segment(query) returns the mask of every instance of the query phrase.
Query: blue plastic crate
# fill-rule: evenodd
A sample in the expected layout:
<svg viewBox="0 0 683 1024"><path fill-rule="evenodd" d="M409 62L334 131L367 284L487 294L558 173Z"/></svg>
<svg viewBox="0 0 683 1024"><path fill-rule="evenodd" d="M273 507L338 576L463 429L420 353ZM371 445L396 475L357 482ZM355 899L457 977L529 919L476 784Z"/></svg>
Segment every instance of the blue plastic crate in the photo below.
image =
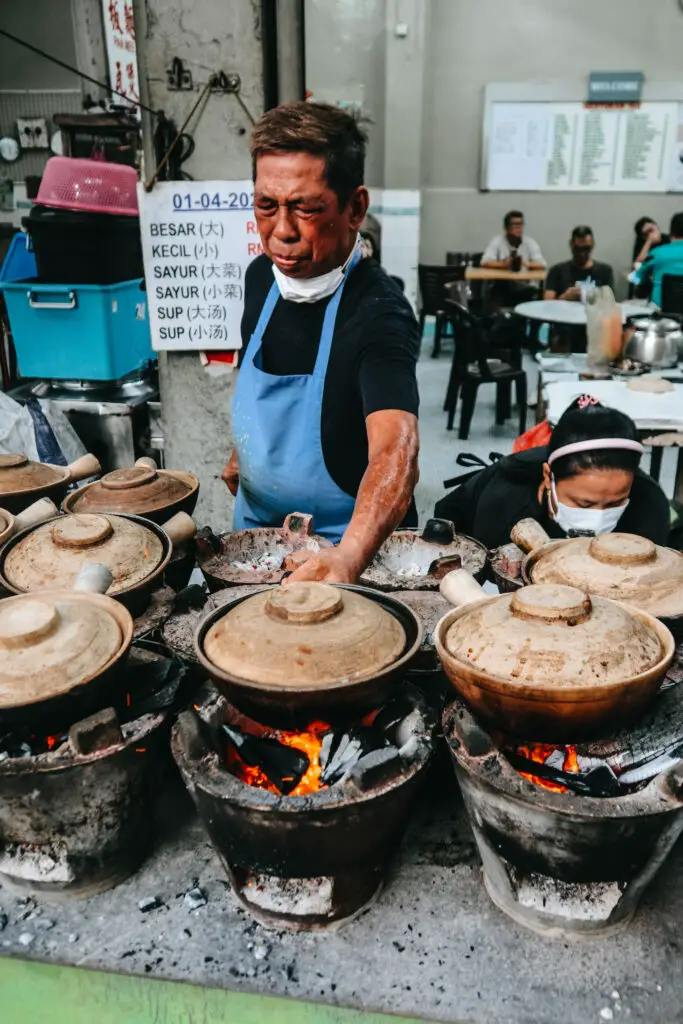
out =
<svg viewBox="0 0 683 1024"><path fill-rule="evenodd" d="M28 236L19 230L12 239L4 260L0 269L0 282L11 282L36 276L38 272L35 254L27 246Z"/></svg>
<svg viewBox="0 0 683 1024"><path fill-rule="evenodd" d="M4 293L20 374L24 377L61 379L115 380L142 367L155 356L152 350L144 279L138 279L107 285L79 285L47 284L31 279L0 283L0 289Z"/></svg>

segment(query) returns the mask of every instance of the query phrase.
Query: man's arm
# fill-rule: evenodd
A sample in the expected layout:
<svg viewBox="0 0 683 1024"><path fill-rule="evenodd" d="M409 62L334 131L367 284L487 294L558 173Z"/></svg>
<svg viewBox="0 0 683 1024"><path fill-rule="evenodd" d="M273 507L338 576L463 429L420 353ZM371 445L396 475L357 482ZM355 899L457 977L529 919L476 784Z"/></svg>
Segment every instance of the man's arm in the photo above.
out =
<svg viewBox="0 0 683 1024"><path fill-rule="evenodd" d="M493 269L510 269L511 265L511 258L500 258L500 254L497 242L497 238L493 238L489 243L480 261L480 266Z"/></svg>
<svg viewBox="0 0 683 1024"><path fill-rule="evenodd" d="M557 294L561 285L561 278L558 272L559 266L550 269L546 279L546 285L543 298L548 300L559 299L571 301L578 301L580 298L580 289L575 286L570 286L561 293Z"/></svg>
<svg viewBox="0 0 683 1024"><path fill-rule="evenodd" d="M532 270L540 270L545 269L547 265L539 245L535 240L531 239L529 242L529 259L525 264L526 268Z"/></svg>
<svg viewBox="0 0 683 1024"><path fill-rule="evenodd" d="M332 549L324 550L310 558L289 577L289 581L309 580L344 583L355 583L385 540L400 524L407 513L418 478L418 460L419 438L417 417L412 413L396 410L382 410L366 416L368 440L368 465L360 484L352 517L339 545Z"/></svg>

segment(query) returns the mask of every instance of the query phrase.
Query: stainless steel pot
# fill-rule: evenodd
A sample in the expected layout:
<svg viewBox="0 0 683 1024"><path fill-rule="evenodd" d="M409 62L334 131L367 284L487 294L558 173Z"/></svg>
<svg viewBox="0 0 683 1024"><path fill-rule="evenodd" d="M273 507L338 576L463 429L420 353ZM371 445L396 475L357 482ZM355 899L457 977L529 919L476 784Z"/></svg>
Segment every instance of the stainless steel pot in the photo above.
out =
<svg viewBox="0 0 683 1024"><path fill-rule="evenodd" d="M653 313L630 317L627 324L627 339L623 353L625 357L645 363L654 368L667 368L675 366L683 354L683 333L680 323L672 317Z"/></svg>

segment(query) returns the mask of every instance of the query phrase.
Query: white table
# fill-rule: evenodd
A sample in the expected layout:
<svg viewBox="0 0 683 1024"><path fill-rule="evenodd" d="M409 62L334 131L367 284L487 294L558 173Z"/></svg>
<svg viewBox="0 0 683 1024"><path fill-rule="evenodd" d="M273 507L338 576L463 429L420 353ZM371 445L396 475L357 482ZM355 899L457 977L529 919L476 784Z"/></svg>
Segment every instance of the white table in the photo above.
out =
<svg viewBox="0 0 683 1024"><path fill-rule="evenodd" d="M542 322L582 326L586 326L586 308L583 303L559 299L545 299L520 303L515 307L514 312L528 319ZM657 308L650 304L633 301L626 301L619 304L621 308L623 323L631 316L644 313Z"/></svg>

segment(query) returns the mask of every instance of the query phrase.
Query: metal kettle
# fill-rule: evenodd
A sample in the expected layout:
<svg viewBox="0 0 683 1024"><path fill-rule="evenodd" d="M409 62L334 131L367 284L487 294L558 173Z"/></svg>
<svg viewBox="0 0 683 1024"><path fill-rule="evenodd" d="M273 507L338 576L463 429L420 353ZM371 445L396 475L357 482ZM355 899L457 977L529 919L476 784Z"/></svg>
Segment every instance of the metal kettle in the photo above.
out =
<svg viewBox="0 0 683 1024"><path fill-rule="evenodd" d="M629 318L627 325L627 338L623 352L624 357L644 363L654 368L668 368L676 366L683 352L683 331L677 319L656 313L637 315Z"/></svg>

